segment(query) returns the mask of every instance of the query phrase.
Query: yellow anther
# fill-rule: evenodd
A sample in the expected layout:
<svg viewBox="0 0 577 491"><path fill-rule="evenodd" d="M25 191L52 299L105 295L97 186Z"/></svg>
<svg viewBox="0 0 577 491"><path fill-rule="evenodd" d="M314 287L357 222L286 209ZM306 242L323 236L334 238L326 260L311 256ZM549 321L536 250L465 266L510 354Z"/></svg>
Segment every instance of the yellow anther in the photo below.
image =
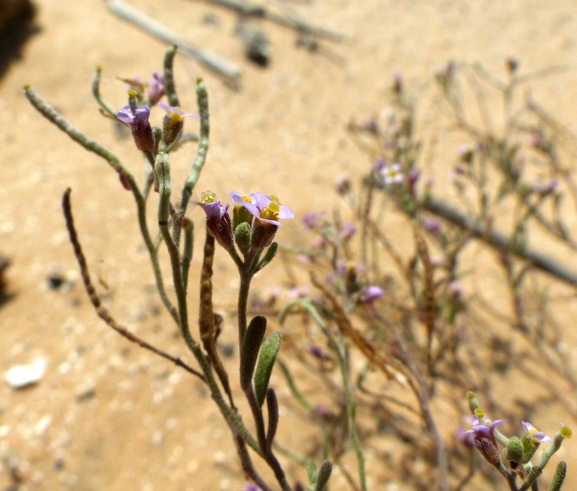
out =
<svg viewBox="0 0 577 491"><path fill-rule="evenodd" d="M201 194L201 203L211 203L215 201L216 199L216 195L214 192L210 191L206 191L202 193Z"/></svg>

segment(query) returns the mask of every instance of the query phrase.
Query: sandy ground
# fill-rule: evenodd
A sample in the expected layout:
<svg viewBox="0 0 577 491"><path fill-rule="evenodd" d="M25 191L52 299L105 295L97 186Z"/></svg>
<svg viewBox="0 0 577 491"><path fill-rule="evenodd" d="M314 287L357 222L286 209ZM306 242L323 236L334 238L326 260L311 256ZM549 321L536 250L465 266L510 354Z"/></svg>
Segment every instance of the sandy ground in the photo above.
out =
<svg viewBox="0 0 577 491"><path fill-rule="evenodd" d="M153 290L151 271L137 232L132 196L122 190L114 173L102 160L82 150L38 115L23 96L22 86L29 83L79 128L111 148L133 169L140 168L140 156L129 140L121 140L110 122L100 116L89 89L96 64L103 67L102 93L117 108L125 103L125 86L116 77L148 76L160 68L165 45L111 14L102 0L67 2L37 0L40 32L25 46L22 59L13 64L0 83L0 144L4 157L0 181L0 253L12 259L7 279L15 298L0 309L0 374L14 365L45 356L47 371L38 385L18 392L0 383L0 453L19 465L25 490L238 490L243 483L227 431L201 385L167 363L123 341L96 317L78 280L73 287L49 291L45 280L57 270L71 282L78 279L76 264L68 243L60 207L61 192L70 185L80 235L92 270L101 279L108 306L117 318L143 336L177 355L186 351L168 317L156 315L161 305ZM208 164L196 189L211 189L224 198L230 191L275 193L299 215L336 206L333 188L336 175L357 173L368 165L366 156L350 141L345 129L349 119L363 120L377 113L386 102L393 73L402 72L409 86L422 83L449 60L480 63L501 75L505 58L514 55L528 72L557 64L569 69L539 82L534 91L560 121L575 129L577 22L573 2L525 0L475 2L394 0L313 0L310 5L294 6L307 20L345 34L351 40L343 44L323 43L327 52L311 53L295 45L295 33L266 23L273 48L272 64L264 69L247 62L234 32L235 16L222 9L187 0L133 0L131 4L164 23L188 39L242 66L241 91L233 91L207 70L190 61L177 60L177 80L185 110L195 112L194 77L203 76L209 88L212 130ZM233 265L220 260L216 272L219 289L216 301L226 307L234 304ZM179 152L173 160L173 178L181 183L191 162L191 153ZM300 226L296 222L281 229L280 240L297 244ZM281 419L281 431L287 446L298 445L299 436ZM10 485L7 463L0 467L0 489ZM577 452L572 448L563 454L570 466ZM388 489L376 476L371 489ZM267 286L266 278L258 278L256 289ZM199 225L202 219L195 209L190 215ZM203 21L208 13L216 19L216 24ZM341 479L333 489L345 489ZM373 476L387 475L380 468Z"/></svg>

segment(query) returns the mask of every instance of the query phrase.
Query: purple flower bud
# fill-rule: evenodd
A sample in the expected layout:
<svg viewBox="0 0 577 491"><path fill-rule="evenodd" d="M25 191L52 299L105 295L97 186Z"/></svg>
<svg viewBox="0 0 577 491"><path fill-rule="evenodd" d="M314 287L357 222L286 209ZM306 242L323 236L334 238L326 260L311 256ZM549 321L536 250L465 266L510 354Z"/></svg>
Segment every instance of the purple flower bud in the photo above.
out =
<svg viewBox="0 0 577 491"><path fill-rule="evenodd" d="M137 148L142 151L147 151L154 152L154 140L151 126L149 122L150 108L147 106L135 109L134 114L130 105L126 105L116 115L117 119L127 124L131 127L133 138Z"/></svg>
<svg viewBox="0 0 577 491"><path fill-rule="evenodd" d="M164 72L160 75L156 72L154 72L153 77L149 82L147 89L147 95L150 105L152 106L158 103L165 93Z"/></svg>
<svg viewBox="0 0 577 491"><path fill-rule="evenodd" d="M210 191L202 193L201 200L201 205L207 216L207 226L210 232L217 241L224 249L229 250L233 247L233 236L231 219L228 213L229 204L223 206L221 202L216 199L216 195Z"/></svg>
<svg viewBox="0 0 577 491"><path fill-rule="evenodd" d="M493 465L499 465L501 462L500 454L495 444L489 439L484 437L474 439L474 443L475 447L479 450L487 462Z"/></svg>
<svg viewBox="0 0 577 491"><path fill-rule="evenodd" d="M351 189L351 183L349 177L345 175L340 175L335 179L335 183L338 195L343 196L343 197L348 195Z"/></svg>
<svg viewBox="0 0 577 491"><path fill-rule="evenodd" d="M396 95L400 96L402 94L403 90L403 78L401 73L400 72L396 72L393 77L393 91Z"/></svg>
<svg viewBox="0 0 577 491"><path fill-rule="evenodd" d="M386 160L382 157L378 157L373 164L373 170L378 174L382 174L383 171L386 166Z"/></svg>
<svg viewBox="0 0 577 491"><path fill-rule="evenodd" d="M320 360L326 361L331 359L330 357L323 349L316 345L309 345L306 350L310 354L316 358Z"/></svg>
<svg viewBox="0 0 577 491"><path fill-rule="evenodd" d="M560 183L559 179L554 178L547 184L543 184L537 181L532 184L532 193L539 194L544 196L553 193L558 187Z"/></svg>
<svg viewBox="0 0 577 491"><path fill-rule="evenodd" d="M423 225L425 229L429 232L434 235L439 235L441 231L442 222L441 218L436 217L434 218L428 219L424 221Z"/></svg>
<svg viewBox="0 0 577 491"><path fill-rule="evenodd" d="M339 234L341 239L341 240L346 241L351 239L356 232L357 231L356 226L351 222L347 222L342 228Z"/></svg>
<svg viewBox="0 0 577 491"><path fill-rule="evenodd" d="M371 303L383 297L385 291L381 287L374 285L370 285L361 292L359 296L359 301L362 303Z"/></svg>
<svg viewBox="0 0 577 491"><path fill-rule="evenodd" d="M320 229L327 217L327 211L323 211L321 212L315 212L303 216L302 221L304 228L308 230L315 230Z"/></svg>
<svg viewBox="0 0 577 491"><path fill-rule="evenodd" d="M366 121L361 125L362 128L367 131L373 133L378 133L378 125L377 121L373 118Z"/></svg>
<svg viewBox="0 0 577 491"><path fill-rule="evenodd" d="M304 298L308 296L310 292L310 287L307 285L299 285L301 286L296 286L291 289L288 293L289 297L294 298Z"/></svg>

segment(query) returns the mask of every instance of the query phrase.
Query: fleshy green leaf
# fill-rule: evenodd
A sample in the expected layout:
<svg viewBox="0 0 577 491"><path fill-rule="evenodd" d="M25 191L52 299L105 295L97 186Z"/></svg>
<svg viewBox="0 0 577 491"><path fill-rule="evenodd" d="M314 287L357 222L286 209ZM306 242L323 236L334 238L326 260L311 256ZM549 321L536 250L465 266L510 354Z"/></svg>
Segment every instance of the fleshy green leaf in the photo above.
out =
<svg viewBox="0 0 577 491"><path fill-rule="evenodd" d="M254 378L255 392L259 404L261 407L265 399L268 386L273 367L278 353L280 349L282 337L279 332L273 332L263 342Z"/></svg>
<svg viewBox="0 0 577 491"><path fill-rule="evenodd" d="M244 392L250 387L259 352L266 330L266 326L267 322L265 317L260 316L256 316L251 321L245 333L242 343L240 354L240 382ZM265 391L266 394L266 386Z"/></svg>

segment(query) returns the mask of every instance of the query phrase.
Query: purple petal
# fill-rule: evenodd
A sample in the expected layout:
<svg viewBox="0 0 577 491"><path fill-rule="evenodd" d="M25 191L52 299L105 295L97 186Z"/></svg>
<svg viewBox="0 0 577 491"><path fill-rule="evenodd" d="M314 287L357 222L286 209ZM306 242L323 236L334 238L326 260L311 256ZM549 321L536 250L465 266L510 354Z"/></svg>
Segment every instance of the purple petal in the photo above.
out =
<svg viewBox="0 0 577 491"><path fill-rule="evenodd" d="M132 123L129 124L136 125L149 123L148 122L150 114L150 108L147 106L145 106L142 108L137 109Z"/></svg>
<svg viewBox="0 0 577 491"><path fill-rule="evenodd" d="M157 105L168 113L175 113L179 115L183 118L186 117L198 118L198 115L190 113L185 113L181 108L174 106L168 106L167 104L160 102L159 101Z"/></svg>
<svg viewBox="0 0 577 491"><path fill-rule="evenodd" d="M127 124L132 124L134 118L130 109L130 106L126 105L121 110L117 112L116 117L121 121Z"/></svg>
<svg viewBox="0 0 577 491"><path fill-rule="evenodd" d="M271 200L268 196L264 194L259 192L254 192L256 193L252 193L250 197L253 198L256 203L256 205L259 210L263 210L265 208L270 204Z"/></svg>
<svg viewBox="0 0 577 491"><path fill-rule="evenodd" d="M233 191L230 195L231 200L235 206L242 206L246 208L255 218L260 218L260 211L252 202L247 202L239 192Z"/></svg>
<svg viewBox="0 0 577 491"><path fill-rule="evenodd" d="M384 290L378 286L374 285L369 286L361 293L359 298L361 302L365 303L369 303L374 301L383 297L384 293Z"/></svg>
<svg viewBox="0 0 577 491"><path fill-rule="evenodd" d="M207 203L203 203L202 206L205 212L208 217L217 219L221 219L227 211L229 207L229 203L224 207L221 202L217 200Z"/></svg>
<svg viewBox="0 0 577 491"><path fill-rule="evenodd" d="M280 210L278 214L278 217L282 219L291 219L295 217L295 216L294 212L287 207L288 206L280 205Z"/></svg>
<svg viewBox="0 0 577 491"><path fill-rule="evenodd" d="M255 215L255 216L259 221L268 223L274 225L278 227L282 226L281 222L274 220L262 218L259 216Z"/></svg>

